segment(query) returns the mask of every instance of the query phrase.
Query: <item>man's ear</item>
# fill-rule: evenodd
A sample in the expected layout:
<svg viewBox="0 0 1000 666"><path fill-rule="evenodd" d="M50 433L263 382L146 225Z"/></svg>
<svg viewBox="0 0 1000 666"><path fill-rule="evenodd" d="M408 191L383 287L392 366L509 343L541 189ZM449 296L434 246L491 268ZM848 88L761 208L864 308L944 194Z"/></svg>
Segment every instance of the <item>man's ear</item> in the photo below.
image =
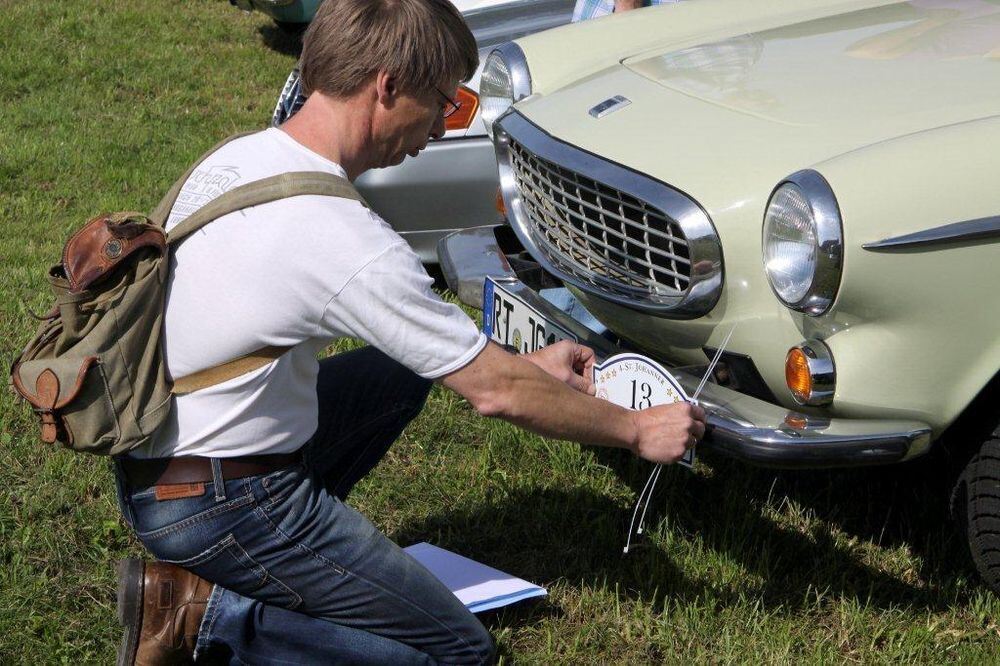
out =
<svg viewBox="0 0 1000 666"><path fill-rule="evenodd" d="M399 93L397 81L393 76L381 70L376 73L375 82L375 89L377 98L380 104L387 107L392 107Z"/></svg>

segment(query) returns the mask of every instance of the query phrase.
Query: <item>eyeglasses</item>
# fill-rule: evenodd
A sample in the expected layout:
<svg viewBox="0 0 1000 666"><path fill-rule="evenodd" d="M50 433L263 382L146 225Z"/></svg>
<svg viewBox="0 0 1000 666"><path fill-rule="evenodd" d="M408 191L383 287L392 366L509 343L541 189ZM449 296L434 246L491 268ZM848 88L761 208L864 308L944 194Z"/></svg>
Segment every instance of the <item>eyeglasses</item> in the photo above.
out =
<svg viewBox="0 0 1000 666"><path fill-rule="evenodd" d="M443 117L448 118L458 111L461 107L461 103L453 99L447 95L438 88L434 88L438 93L446 102L443 108Z"/></svg>

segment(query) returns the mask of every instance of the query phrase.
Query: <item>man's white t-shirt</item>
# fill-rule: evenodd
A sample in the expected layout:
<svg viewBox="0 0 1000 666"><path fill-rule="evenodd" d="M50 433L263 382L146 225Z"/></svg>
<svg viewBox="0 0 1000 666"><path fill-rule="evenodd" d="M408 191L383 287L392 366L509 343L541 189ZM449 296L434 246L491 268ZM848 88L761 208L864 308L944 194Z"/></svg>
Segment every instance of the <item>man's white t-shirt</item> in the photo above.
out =
<svg viewBox="0 0 1000 666"><path fill-rule="evenodd" d="M268 346L294 346L273 363L224 383L176 397L170 416L154 442L131 453L145 458L190 455L221 457L294 452L314 434L318 423L316 384L319 365L316 356L336 338L359 337L425 378L439 378L468 364L487 343L472 320L457 307L444 302L431 290L432 283L412 249L377 215L354 200L320 196L298 196L253 207L219 218L188 237L173 252L164 323L165 359L170 376L179 377L226 362ZM345 177L342 167L304 147L281 130L272 128L228 143L203 162L187 180L167 222L168 230L216 196L236 186L281 173L297 171L325 171Z"/></svg>

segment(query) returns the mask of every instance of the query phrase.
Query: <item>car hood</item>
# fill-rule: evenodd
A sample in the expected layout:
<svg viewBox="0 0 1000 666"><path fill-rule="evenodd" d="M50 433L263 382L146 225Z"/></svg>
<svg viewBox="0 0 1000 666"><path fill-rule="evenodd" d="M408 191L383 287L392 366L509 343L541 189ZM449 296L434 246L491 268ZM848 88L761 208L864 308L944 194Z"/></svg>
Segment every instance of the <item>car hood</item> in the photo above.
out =
<svg viewBox="0 0 1000 666"><path fill-rule="evenodd" d="M637 56L624 61L629 69L667 88L712 104L780 124L815 127L823 131L850 131L863 124L871 141L989 116L1000 108L1000 4L978 0L926 0L894 4L832 16L665 52Z"/></svg>
<svg viewBox="0 0 1000 666"><path fill-rule="evenodd" d="M889 145L897 138L997 115L1000 105L1000 9L995 3L950 2L948 17L915 1L859 10L709 42L635 55L551 91L524 99L515 108L551 136L672 185L696 199L721 227L749 223L758 224L771 189L788 174L863 148ZM630 102L597 119L589 112L597 105L620 94ZM754 214L728 215L737 208Z"/></svg>

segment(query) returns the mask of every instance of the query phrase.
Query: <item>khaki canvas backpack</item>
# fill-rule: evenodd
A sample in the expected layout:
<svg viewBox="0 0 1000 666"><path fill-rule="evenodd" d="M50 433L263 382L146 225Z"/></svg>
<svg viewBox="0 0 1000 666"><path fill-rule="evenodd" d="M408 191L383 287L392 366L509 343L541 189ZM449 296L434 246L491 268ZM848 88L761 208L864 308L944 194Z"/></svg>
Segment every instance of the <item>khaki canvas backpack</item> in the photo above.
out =
<svg viewBox="0 0 1000 666"><path fill-rule="evenodd" d="M234 378L273 361L289 348L268 347L216 367L206 369L171 382L165 373L161 341L165 291L170 265L170 249L208 223L231 212L288 197L311 194L347 198L364 202L348 180L326 172L300 172L278 175L231 189L193 213L167 234L164 226L184 183L200 162L227 142L242 135L235 135L216 145L189 168L148 217L136 212L109 213L92 219L66 243L60 262L50 269L47 277L55 296L55 307L43 317L41 327L11 367L11 385L31 406L41 420L41 439L48 443L58 442L71 450L115 456L148 442L169 414L172 394L192 392Z"/></svg>

